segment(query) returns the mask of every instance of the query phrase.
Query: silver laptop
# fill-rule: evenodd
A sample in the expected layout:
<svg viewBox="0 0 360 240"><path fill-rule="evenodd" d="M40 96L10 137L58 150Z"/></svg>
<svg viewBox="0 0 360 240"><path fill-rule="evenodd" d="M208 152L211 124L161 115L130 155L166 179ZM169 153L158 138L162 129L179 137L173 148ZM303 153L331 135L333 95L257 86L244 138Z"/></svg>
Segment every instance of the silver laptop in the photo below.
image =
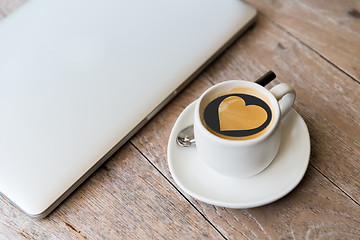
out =
<svg viewBox="0 0 360 240"><path fill-rule="evenodd" d="M47 215L155 114L224 48L254 22L256 10L237 0L106 0L102 1L88 0L30 0L0 23L0 192L28 215L39 218Z"/></svg>

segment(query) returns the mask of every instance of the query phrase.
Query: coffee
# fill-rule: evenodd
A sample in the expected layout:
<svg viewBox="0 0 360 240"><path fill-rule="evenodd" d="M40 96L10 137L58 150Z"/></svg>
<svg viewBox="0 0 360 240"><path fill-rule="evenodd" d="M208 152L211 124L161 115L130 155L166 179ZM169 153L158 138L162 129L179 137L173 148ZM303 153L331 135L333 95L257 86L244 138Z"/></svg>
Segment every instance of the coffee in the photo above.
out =
<svg viewBox="0 0 360 240"><path fill-rule="evenodd" d="M215 85L205 91L199 98L196 103L194 111L194 134L196 145L196 151L199 157L208 166L218 173L229 177L242 178L254 176L262 171L272 162L278 151L281 141L281 121L292 108L296 95L294 89L287 84L283 83L279 84L268 90L256 83L242 80L228 80Z"/></svg>
<svg viewBox="0 0 360 240"><path fill-rule="evenodd" d="M218 94L212 98L204 108L201 118L202 123L209 131L215 135L225 139L238 140L244 140L256 138L266 133L272 124L273 117L273 113L270 102L261 92L249 87L238 87Z"/></svg>

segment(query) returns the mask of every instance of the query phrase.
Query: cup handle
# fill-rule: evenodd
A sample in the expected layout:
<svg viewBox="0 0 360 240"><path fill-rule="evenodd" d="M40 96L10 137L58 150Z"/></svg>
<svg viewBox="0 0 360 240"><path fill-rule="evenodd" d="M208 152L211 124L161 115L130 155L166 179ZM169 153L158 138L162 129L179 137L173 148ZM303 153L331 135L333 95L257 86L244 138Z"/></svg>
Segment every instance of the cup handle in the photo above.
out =
<svg viewBox="0 0 360 240"><path fill-rule="evenodd" d="M280 109L281 114L281 118L283 118L291 109L294 103L296 95L295 90L289 85L285 83L281 83L273 87L270 91L275 97L278 101Z"/></svg>

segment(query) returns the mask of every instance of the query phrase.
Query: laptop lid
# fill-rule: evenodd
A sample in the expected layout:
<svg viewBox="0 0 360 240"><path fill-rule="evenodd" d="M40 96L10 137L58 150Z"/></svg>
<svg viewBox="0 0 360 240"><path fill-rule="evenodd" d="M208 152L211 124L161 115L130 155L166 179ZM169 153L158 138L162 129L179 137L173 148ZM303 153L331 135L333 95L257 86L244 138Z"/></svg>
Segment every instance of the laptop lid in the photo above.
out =
<svg viewBox="0 0 360 240"><path fill-rule="evenodd" d="M146 122L233 39L254 21L256 10L237 0L151 0L108 0L104 1L86 0L31 0L0 22L0 188L0 192L31 217L44 217Z"/></svg>

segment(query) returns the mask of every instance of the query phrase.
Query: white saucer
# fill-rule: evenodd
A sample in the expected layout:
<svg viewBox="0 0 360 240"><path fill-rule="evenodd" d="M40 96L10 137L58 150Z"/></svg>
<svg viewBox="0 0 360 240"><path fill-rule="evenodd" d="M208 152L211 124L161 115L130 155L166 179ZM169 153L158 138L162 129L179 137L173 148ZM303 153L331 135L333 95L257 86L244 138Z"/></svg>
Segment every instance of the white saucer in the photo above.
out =
<svg viewBox="0 0 360 240"><path fill-rule="evenodd" d="M188 194L197 199L206 203L218 206L233 208L248 208L260 206L273 202L284 196L296 187L303 177L306 171L309 162L310 150L310 141L308 129L303 119L293 108L282 121L282 132L281 145L278 153L274 160L264 171L250 178L234 178L221 175L210 168L197 156L196 146L186 147L188 148L180 147L176 142L176 136L180 130L192 124L193 124L193 115L196 101L191 104L181 113L174 126L171 133L168 145L167 153L169 169L176 184Z"/></svg>

